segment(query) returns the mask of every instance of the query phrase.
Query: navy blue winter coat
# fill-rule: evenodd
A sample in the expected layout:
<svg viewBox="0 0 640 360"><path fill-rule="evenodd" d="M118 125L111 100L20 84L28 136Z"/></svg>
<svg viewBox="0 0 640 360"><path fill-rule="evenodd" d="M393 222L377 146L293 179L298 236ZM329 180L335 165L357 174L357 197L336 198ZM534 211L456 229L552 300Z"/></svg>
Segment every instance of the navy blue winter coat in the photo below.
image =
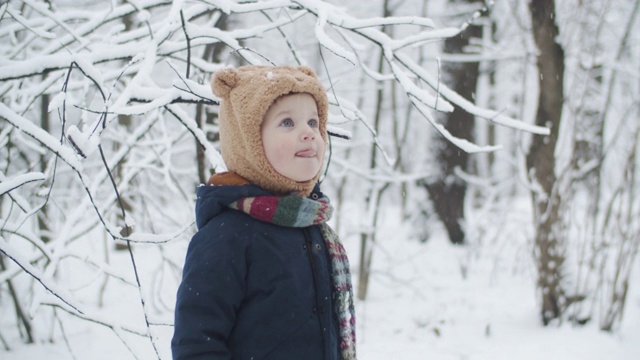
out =
<svg viewBox="0 0 640 360"><path fill-rule="evenodd" d="M200 186L197 190L196 223L199 230L192 239L187 252L182 281L178 289L175 313L175 329L171 345L174 359L224 359L331 360L339 358L339 333L337 319L334 315L328 254L318 226L303 228L287 228L257 220L242 212L228 208L227 205L241 197L265 195L271 194L255 185L237 186ZM321 196L318 187L313 192Z"/></svg>

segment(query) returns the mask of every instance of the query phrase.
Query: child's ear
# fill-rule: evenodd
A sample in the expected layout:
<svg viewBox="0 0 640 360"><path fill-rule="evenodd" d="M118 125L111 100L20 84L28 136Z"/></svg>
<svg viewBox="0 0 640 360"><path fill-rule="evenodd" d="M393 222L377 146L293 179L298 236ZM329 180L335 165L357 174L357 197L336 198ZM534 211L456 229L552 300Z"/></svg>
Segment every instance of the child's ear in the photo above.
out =
<svg viewBox="0 0 640 360"><path fill-rule="evenodd" d="M298 69L301 72L312 77L317 78L317 76L315 72L310 67L306 66L299 66Z"/></svg>
<svg viewBox="0 0 640 360"><path fill-rule="evenodd" d="M216 72L213 77L211 85L213 93L220 98L227 98L232 90L238 83L239 77L237 70L233 68L226 68Z"/></svg>

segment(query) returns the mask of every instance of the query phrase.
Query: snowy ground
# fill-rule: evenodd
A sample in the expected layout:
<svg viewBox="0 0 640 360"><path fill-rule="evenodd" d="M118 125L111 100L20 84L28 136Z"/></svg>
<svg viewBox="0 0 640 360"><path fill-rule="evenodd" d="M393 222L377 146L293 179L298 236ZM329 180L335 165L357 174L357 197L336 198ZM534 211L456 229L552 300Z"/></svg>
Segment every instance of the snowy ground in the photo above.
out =
<svg viewBox="0 0 640 360"><path fill-rule="evenodd" d="M374 258L375 267L368 300L357 304L359 352L360 360L393 359L483 360L488 359L600 360L605 359L628 360L640 359L640 290L634 285L628 299L625 320L620 328L612 334L599 332L595 323L578 328L569 325L542 327L538 319L533 269L522 226L506 217L498 236L485 236L483 243L476 242L465 247L452 247L436 228L427 242L406 241L408 230L387 217ZM147 339L125 333L121 335L133 345L130 352L111 331L65 317L65 329L68 334L68 345L59 337L55 343L40 343L30 346L12 343L12 352L0 352L0 360L49 359L73 359L69 347L77 359L155 359L155 354ZM170 327L159 327L154 331L160 345L158 351L162 359L170 359L169 343L172 331ZM113 309L113 317L136 316L136 310L123 307L136 302L126 298L137 294L122 294L119 300L123 305ZM358 248L357 237L344 239L354 264ZM168 292L167 297L172 299L174 294Z"/></svg>
<svg viewBox="0 0 640 360"><path fill-rule="evenodd" d="M485 261L471 260L466 280L461 277L461 264L469 259L465 249L453 249L442 239L435 239L426 245L412 244L411 256L398 256L393 261L394 271L387 276L378 276L374 282L370 300L359 304L358 311L361 326L359 351L361 359L430 359L453 360L514 359L525 360L532 359L559 360L572 359L591 360L614 359L640 359L640 294L636 291L629 300L625 323L620 331L612 335L599 332L595 325L579 328L568 326L543 328L539 322L532 274L518 270L521 265L495 258L492 264Z"/></svg>

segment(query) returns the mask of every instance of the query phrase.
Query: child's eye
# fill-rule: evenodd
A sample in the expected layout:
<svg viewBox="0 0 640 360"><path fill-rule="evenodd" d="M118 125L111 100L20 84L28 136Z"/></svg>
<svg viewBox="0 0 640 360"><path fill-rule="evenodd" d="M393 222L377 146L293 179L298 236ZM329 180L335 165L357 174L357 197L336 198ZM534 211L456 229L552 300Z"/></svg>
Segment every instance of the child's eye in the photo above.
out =
<svg viewBox="0 0 640 360"><path fill-rule="evenodd" d="M289 127L293 127L294 125L293 121L290 119L285 119L281 121L280 126Z"/></svg>
<svg viewBox="0 0 640 360"><path fill-rule="evenodd" d="M317 128L319 126L318 121L319 120L314 119L312 119L308 121L308 125L313 128Z"/></svg>

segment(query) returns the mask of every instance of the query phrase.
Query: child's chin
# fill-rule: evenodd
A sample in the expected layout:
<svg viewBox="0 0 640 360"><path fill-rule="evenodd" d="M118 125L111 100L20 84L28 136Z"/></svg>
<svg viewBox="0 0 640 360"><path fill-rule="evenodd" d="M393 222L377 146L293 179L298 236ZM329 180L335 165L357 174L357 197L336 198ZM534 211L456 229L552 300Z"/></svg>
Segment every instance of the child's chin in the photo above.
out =
<svg viewBox="0 0 640 360"><path fill-rule="evenodd" d="M299 176L295 178L293 178L293 180L299 183L302 183L307 182L313 179L317 173L315 173L311 176Z"/></svg>
<svg viewBox="0 0 640 360"><path fill-rule="evenodd" d="M293 174L291 172L288 176L284 174L281 174L285 176L299 183L303 183L308 181L313 180L320 170L315 168L313 169L310 168L305 171L301 171Z"/></svg>

